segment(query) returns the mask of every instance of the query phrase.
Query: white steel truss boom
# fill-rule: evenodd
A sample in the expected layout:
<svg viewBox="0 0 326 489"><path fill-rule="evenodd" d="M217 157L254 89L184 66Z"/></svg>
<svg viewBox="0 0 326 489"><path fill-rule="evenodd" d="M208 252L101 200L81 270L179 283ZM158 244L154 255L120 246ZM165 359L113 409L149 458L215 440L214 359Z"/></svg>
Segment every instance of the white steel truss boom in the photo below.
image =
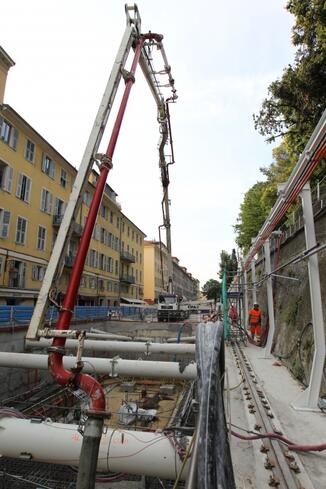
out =
<svg viewBox="0 0 326 489"><path fill-rule="evenodd" d="M49 295L61 274L66 251L72 231L73 226L81 203L83 192L87 184L88 177L93 165L105 128L115 97L126 61L129 54L134 36L139 29L140 32L140 18L138 14L138 10L135 5L134 7L128 7L127 24L109 79L96 116L94 123L73 187L70 197L47 268L39 295L27 333L26 338L32 340L37 338L38 329L42 326L49 304ZM134 10L134 18L130 17L129 12Z"/></svg>

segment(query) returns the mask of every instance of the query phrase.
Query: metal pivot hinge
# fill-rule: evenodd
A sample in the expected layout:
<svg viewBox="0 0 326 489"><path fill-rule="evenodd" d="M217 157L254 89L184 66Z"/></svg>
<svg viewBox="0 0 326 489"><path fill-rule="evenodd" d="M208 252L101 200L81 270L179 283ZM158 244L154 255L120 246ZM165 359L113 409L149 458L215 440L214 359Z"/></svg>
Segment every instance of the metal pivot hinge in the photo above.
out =
<svg viewBox="0 0 326 489"><path fill-rule="evenodd" d="M123 78L125 82L126 83L130 81L132 81L132 83L135 83L135 78L134 74L127 70L123 68L121 68L121 73Z"/></svg>
<svg viewBox="0 0 326 489"><path fill-rule="evenodd" d="M100 169L103 167L105 167L110 170L113 168L112 158L105 154L101 153L97 153L94 158L97 164L99 169Z"/></svg>

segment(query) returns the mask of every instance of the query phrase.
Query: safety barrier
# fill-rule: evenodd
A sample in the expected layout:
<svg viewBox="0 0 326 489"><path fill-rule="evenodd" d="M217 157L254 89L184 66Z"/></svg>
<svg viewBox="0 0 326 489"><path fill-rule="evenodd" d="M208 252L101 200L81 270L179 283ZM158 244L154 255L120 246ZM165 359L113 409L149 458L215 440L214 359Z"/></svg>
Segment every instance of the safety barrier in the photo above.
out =
<svg viewBox="0 0 326 489"><path fill-rule="evenodd" d="M76 306L74 309L73 320L90 320L108 318L113 320L120 319L129 319L142 320L149 317L156 317L156 310L157 309L137 306L110 306ZM0 326L26 325L29 324L34 308L33 306L14 306L0 305ZM47 322L52 323L56 321L58 317L58 311L55 307L51 306L48 310L46 318Z"/></svg>

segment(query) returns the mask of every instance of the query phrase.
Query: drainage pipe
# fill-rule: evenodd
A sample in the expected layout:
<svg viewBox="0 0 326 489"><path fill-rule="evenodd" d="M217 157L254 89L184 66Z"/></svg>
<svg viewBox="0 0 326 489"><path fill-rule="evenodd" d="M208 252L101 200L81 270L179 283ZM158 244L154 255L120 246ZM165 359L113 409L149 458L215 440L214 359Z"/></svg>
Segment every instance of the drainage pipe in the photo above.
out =
<svg viewBox="0 0 326 489"><path fill-rule="evenodd" d="M168 438L164 433L133 431L108 428L106 432L102 434L96 469L100 472L119 472L151 476L167 479L175 479L181 468L182 462ZM5 417L0 420L0 453L5 457L30 459L34 461L56 464L78 466L80 462L80 456L83 437L78 431L78 425L54 423L50 420L42 421ZM182 473L182 480L186 478L188 471L189 463L187 462Z"/></svg>
<svg viewBox="0 0 326 489"><path fill-rule="evenodd" d="M119 352L125 352L144 353L149 354L153 353L162 354L186 354L195 355L195 344L164 343L155 343L149 342L143 343L129 342L111 341L89 340L84 340L84 350L103 351L118 353ZM48 348L51 344L51 340L42 338L38 341L26 341L26 347L31 348ZM77 340L68 339L66 342L65 347L69 349L74 349L79 345Z"/></svg>
<svg viewBox="0 0 326 489"><path fill-rule="evenodd" d="M196 341L196 336L190 336L186 337L182 336L181 338L180 336L180 343L195 343ZM175 337L171 337L173 338L169 338L165 341L167 341L167 343L175 343L176 339Z"/></svg>
<svg viewBox="0 0 326 489"><path fill-rule="evenodd" d="M192 362L185 365L183 363L173 362L134 360L125 360L118 357L114 358L106 358L82 357L83 368L82 371L86 373L97 374L105 374L113 377L120 376L126 376L156 378L169 378L189 380L193 380L197 378L197 371L196 364ZM38 369L43 370L47 370L47 356L39 354L0 352L0 367ZM75 357L71 356L63 356L63 368L68 369L73 368L75 364Z"/></svg>

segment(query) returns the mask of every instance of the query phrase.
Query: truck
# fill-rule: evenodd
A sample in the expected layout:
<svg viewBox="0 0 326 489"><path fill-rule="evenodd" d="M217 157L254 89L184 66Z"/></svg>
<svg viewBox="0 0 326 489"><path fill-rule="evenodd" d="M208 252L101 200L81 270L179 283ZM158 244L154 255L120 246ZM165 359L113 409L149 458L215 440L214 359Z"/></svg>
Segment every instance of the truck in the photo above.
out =
<svg viewBox="0 0 326 489"><path fill-rule="evenodd" d="M189 317L189 311L188 304L184 301L182 296L176 294L171 292L172 293L163 293L158 296L157 315L158 321L181 321Z"/></svg>

